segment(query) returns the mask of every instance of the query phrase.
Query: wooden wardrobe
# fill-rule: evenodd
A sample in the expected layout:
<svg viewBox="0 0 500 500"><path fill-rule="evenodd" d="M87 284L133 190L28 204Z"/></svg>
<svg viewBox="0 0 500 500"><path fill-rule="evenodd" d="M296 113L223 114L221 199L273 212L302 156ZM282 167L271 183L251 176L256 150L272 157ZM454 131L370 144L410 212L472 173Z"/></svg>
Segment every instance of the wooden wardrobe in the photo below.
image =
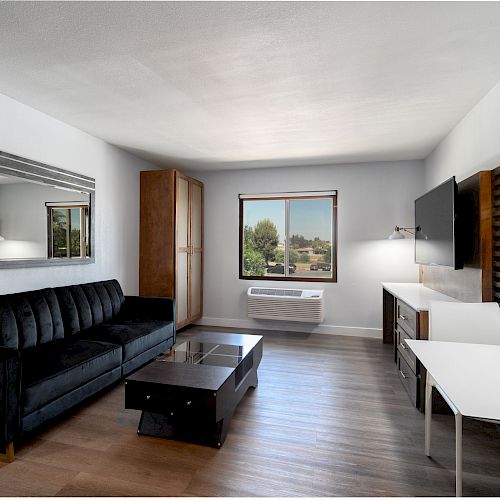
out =
<svg viewBox="0 0 500 500"><path fill-rule="evenodd" d="M201 317L203 309L203 184L199 181L187 176L176 170L160 170L156 171L142 171L140 175L140 296L155 296L176 297L176 327L180 328Z"/></svg>

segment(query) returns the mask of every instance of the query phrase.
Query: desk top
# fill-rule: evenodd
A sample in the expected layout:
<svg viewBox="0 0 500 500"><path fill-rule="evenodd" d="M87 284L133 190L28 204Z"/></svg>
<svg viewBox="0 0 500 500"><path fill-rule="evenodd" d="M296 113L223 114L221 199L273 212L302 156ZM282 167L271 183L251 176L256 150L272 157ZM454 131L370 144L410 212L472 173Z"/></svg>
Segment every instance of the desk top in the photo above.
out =
<svg viewBox="0 0 500 500"><path fill-rule="evenodd" d="M381 284L387 291L404 302L417 311L427 311L429 308L429 302L434 301L459 302L459 300L426 287L420 283L387 283L385 282Z"/></svg>
<svg viewBox="0 0 500 500"><path fill-rule="evenodd" d="M406 343L425 367L449 399L463 416L495 420L500 420L500 400L498 393L500 386L500 345L493 345L447 342L415 340L408 339Z"/></svg>

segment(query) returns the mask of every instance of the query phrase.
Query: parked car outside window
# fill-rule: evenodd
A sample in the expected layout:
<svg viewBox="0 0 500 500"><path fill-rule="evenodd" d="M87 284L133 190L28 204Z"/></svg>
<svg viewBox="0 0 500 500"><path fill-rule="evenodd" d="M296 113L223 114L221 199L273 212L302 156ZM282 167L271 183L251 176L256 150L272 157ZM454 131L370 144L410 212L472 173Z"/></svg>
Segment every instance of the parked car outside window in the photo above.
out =
<svg viewBox="0 0 500 500"><path fill-rule="evenodd" d="M284 274L284 265L280 263L279 263L274 266L271 266L267 268L267 273L270 274L270 273L275 274ZM295 272L296 266L294 265L290 265L289 268L289 273L291 274Z"/></svg>

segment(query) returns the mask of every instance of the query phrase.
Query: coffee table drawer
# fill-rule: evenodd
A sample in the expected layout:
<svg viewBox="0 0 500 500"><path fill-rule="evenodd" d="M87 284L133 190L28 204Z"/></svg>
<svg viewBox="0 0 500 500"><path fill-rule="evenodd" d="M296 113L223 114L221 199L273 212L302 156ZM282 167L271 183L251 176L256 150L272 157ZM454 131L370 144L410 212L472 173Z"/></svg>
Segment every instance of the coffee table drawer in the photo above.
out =
<svg viewBox="0 0 500 500"><path fill-rule="evenodd" d="M143 384L127 380L125 394L125 407L128 409L135 409L157 413L174 414L187 414L201 410L206 411L212 409L215 414L215 398L212 392L183 388L177 388L165 386L159 387L152 385L147 387Z"/></svg>

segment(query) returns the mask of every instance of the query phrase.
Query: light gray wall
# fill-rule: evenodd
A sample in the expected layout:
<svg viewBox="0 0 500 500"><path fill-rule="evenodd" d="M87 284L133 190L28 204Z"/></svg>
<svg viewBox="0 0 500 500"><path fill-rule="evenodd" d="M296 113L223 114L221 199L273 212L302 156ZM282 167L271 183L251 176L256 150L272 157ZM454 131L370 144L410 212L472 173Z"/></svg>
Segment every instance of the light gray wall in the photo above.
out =
<svg viewBox="0 0 500 500"><path fill-rule="evenodd" d="M18 183L6 184L0 184L0 234L6 239L0 242L0 258L47 258L47 209L45 203L52 202L89 201L89 195L76 192L65 191L52 187L24 181Z"/></svg>
<svg viewBox="0 0 500 500"><path fill-rule="evenodd" d="M151 164L104 142L0 94L0 150L46 163L96 178L96 259L94 264L8 270L0 270L0 293L5 293L112 278L118 278L126 293L138 293L139 205L139 171L157 168Z"/></svg>
<svg viewBox="0 0 500 500"><path fill-rule="evenodd" d="M435 149L425 160L426 191L455 175L457 183L481 170L492 170L500 165L500 82L484 97L469 112L439 144ZM466 268L462 270L454 270L450 268L430 268L424 267L424 283L428 286L442 292L464 300L464 292L466 300L478 302L482 300L482 270L474 268Z"/></svg>
<svg viewBox="0 0 500 500"><path fill-rule="evenodd" d="M500 82L466 115L425 160L426 189L431 189L452 176L456 176L458 182L481 170L491 170L500 165Z"/></svg>
<svg viewBox="0 0 500 500"><path fill-rule="evenodd" d="M418 161L365 164L225 171L191 174L205 183L205 223L204 316L200 323L236 327L259 327L360 335L380 336L382 323L382 296L381 281L418 282L418 266L414 264L413 246L414 240L394 241L386 240L395 225L414 226L414 199L423 193L424 186L423 163ZM249 320L246 313L246 290L251 285L263 285L262 281L238 280L238 253L239 227L238 194L338 189L338 283L289 283L265 281L266 286L326 289L326 318L322 327L289 323Z"/></svg>

